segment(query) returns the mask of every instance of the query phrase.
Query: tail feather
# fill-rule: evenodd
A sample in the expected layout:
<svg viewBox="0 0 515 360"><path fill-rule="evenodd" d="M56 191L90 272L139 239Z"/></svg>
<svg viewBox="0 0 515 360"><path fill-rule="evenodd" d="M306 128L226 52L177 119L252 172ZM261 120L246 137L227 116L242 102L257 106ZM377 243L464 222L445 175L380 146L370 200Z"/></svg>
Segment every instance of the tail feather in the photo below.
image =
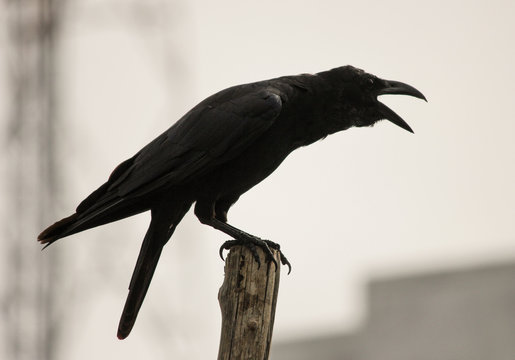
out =
<svg viewBox="0 0 515 360"><path fill-rule="evenodd" d="M145 204L140 204L134 201L121 198L114 198L110 201L106 201L100 206L95 206L84 211L79 211L69 216L58 221L46 229L37 236L40 243L45 244L45 248L59 239L88 229L119 220L142 212L149 209Z"/></svg>
<svg viewBox="0 0 515 360"><path fill-rule="evenodd" d="M138 211L133 211L133 213L125 211L118 211L121 209L112 209L122 201L122 199L117 199L117 200L91 212L77 212L56 222L41 232L38 236L38 241L43 244L46 244L45 248L61 238L74 234L78 232L110 222L132 215Z"/></svg>
<svg viewBox="0 0 515 360"><path fill-rule="evenodd" d="M153 242L156 240L151 233L150 228L143 242L139 257L129 287L129 292L122 314L119 324L117 336L120 339L125 339L131 331L134 325L140 309L149 287L163 248L164 244Z"/></svg>
<svg viewBox="0 0 515 360"><path fill-rule="evenodd" d="M162 251L163 247L172 235L176 227L191 206L192 202L183 198L174 198L175 202L171 208L172 203L165 199L155 208L151 208L152 220L145 236L129 287L129 292L120 321L118 331L118 338L123 339L127 337L132 329L147 292ZM57 240L81 231L131 216L150 209L145 203L141 203L136 199L128 199L105 196L101 198L95 194L94 199L87 204L79 206L76 213L56 222L39 234L38 239L40 243L45 244L45 248Z"/></svg>
<svg viewBox="0 0 515 360"><path fill-rule="evenodd" d="M77 212L56 222L52 225L47 228L38 235L38 240L39 242L48 246L59 238L63 237L67 230L68 229L75 224L78 216Z"/></svg>
<svg viewBox="0 0 515 360"><path fill-rule="evenodd" d="M142 244L136 265L129 286L129 293L120 319L117 336L120 339L125 339L130 333L134 325L140 309L146 295L162 251L163 246L164 246L173 233L177 225L188 210L192 203L188 202L179 205L174 209L167 209L159 211L152 211L152 219Z"/></svg>
<svg viewBox="0 0 515 360"><path fill-rule="evenodd" d="M109 191L113 182L118 180L126 175L136 156L135 156L117 166L109 178L107 182L102 185L94 191L85 199L78 206L75 213L53 224L39 234L38 241L48 246L60 238L68 236L81 231L139 213L149 209L135 204L118 196L116 191ZM122 202L128 202L129 204L121 205ZM128 205L136 205L129 209Z"/></svg>

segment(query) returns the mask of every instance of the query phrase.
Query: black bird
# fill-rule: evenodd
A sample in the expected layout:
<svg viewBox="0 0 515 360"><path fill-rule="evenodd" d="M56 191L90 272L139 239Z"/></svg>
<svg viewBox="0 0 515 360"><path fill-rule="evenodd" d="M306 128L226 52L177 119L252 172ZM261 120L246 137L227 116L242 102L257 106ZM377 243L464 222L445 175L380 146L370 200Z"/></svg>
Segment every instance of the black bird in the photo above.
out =
<svg viewBox="0 0 515 360"><path fill-rule="evenodd" d="M407 95L426 100L424 95L412 86L396 81L384 80L351 66L344 66L324 72L283 77L231 87L214 94L197 105L167 130L130 158L116 167L107 181L80 203L75 213L53 224L39 235L38 240L47 246L63 237L150 210L151 218L129 286L129 292L118 328L118 338L125 339L131 331L157 265L162 249L191 205L195 203L194 213L201 222L221 231L236 239L221 246L221 251L237 242L251 248L262 247L271 261L270 247L279 248L275 244L244 232L227 223L227 212L240 196L271 174L294 149L308 145L333 133L353 127L371 126L380 120L386 119L408 131L414 132L399 115L377 100L378 95L393 94ZM290 266L283 255L281 261Z"/></svg>

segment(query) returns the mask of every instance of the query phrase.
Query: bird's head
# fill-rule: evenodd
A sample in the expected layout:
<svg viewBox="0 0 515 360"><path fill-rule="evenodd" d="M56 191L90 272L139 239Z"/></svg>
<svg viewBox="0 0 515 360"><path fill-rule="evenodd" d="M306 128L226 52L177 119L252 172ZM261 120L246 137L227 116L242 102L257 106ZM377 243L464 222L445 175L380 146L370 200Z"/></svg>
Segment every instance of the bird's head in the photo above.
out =
<svg viewBox="0 0 515 360"><path fill-rule="evenodd" d="M420 91L409 85L398 81L384 80L355 67L349 66L344 66L330 70L326 73L340 90L339 96L341 97L339 103L340 109L351 122L351 126L361 127L364 126L371 126L381 120L386 119L408 131L413 132L410 126L398 115L392 110L378 100L378 96L387 94L398 95L409 95L427 101L425 97Z"/></svg>

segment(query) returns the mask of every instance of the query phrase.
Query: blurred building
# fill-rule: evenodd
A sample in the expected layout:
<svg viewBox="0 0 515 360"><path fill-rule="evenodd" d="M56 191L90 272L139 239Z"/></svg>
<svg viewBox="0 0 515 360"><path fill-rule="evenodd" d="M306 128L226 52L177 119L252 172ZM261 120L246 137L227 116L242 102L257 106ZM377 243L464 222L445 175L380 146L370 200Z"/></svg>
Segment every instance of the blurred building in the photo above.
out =
<svg viewBox="0 0 515 360"><path fill-rule="evenodd" d="M271 357L275 360L302 360L306 359L345 360L513 360L515 356L515 263L458 270L374 280L369 285L368 317L362 328L353 333L274 344Z"/></svg>

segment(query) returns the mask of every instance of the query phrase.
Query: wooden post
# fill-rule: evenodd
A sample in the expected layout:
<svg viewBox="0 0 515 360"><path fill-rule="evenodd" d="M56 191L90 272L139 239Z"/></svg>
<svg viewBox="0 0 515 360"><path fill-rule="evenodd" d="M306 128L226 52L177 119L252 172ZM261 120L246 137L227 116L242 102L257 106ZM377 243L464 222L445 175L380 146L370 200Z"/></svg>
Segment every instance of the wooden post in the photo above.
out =
<svg viewBox="0 0 515 360"><path fill-rule="evenodd" d="M277 270L273 262L266 262L262 249L257 249L262 263L259 269L257 263L248 248L241 246L234 246L227 256L225 267L225 279L219 291L218 297L222 314L222 326L218 360L267 360L269 355L274 321L276 304L279 286L280 270L280 260L278 251L272 250L278 265Z"/></svg>

